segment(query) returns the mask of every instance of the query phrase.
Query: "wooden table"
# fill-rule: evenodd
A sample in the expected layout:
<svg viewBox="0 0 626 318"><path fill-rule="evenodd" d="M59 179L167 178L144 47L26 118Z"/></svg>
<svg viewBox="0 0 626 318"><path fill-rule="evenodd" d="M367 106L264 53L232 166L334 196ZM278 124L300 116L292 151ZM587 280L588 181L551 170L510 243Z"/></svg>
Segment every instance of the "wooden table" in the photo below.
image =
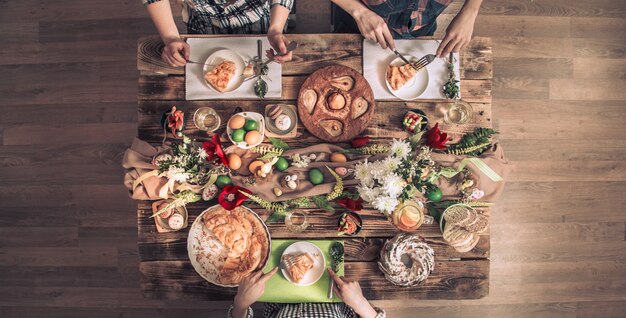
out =
<svg viewBox="0 0 626 318"><path fill-rule="evenodd" d="M437 224L422 226L418 231L435 250L436 267L425 283L417 287L399 288L386 281L376 262L382 243L399 232L379 211L365 208L362 212L364 227L359 237L345 238L345 277L359 281L366 297L371 300L388 299L478 299L489 293L489 262L490 240L489 232L482 234L479 245L468 253L459 254L444 242ZM138 207L138 243L140 259L141 288L145 296L155 298L179 299L226 300L232 299L236 292L235 288L223 288L208 283L195 272L188 259L186 246L188 230L171 233L157 233L151 214L149 202L139 202ZM186 121L184 133L200 140L207 140L208 136L194 127L190 117L198 107L209 106L217 110L224 118L229 115L234 107L239 106L245 110L261 112L264 106L277 100L185 101L184 68L170 68L160 60L160 39L152 37L139 40L138 64L139 76L138 138L158 145L164 136L159 124L161 114L173 105L185 111ZM315 34L299 35L291 34L290 39L301 43L292 61L283 66L283 97L281 101L294 104L300 85L311 72L328 65L341 64L362 72L362 36L350 34ZM478 126L491 128L491 95L492 61L491 38L474 38L466 50L461 53L461 93L464 100L471 103L475 112L471 123L459 126L439 125L442 129L455 137ZM375 141L407 137L400 124L406 109L419 108L426 112L433 123L442 119L435 114L435 107L446 100L434 100L411 102L391 100L377 102L376 114L364 134L373 136ZM304 233L296 234L287 231L283 223L272 223L268 225L273 238L299 238L303 239L326 238L336 239L336 218L319 209L308 209L311 225ZM292 148L302 147L320 142L299 125L298 137L286 140ZM190 223L210 204L204 203L188 205ZM270 213L262 209L255 209L265 220Z"/></svg>

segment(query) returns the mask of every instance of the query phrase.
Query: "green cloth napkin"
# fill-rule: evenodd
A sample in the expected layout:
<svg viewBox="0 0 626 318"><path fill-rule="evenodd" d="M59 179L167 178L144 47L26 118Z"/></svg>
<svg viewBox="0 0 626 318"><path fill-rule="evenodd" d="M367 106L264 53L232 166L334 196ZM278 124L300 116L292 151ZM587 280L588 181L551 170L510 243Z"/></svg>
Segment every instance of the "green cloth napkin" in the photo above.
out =
<svg viewBox="0 0 626 318"><path fill-rule="evenodd" d="M335 294L331 300L327 296L328 290L331 278L326 270L321 278L316 283L309 286L298 286L291 283L284 277L280 268L277 273L267 282L264 294L258 301L263 302L292 303L315 302L342 302ZM272 245L270 258L263 272L266 273L280 264L280 259L284 250L291 244L301 240L272 239L271 243ZM331 267L330 246L335 240L309 240L307 241L319 247L325 256L326 263L326 267ZM343 277L343 266L341 266L338 275ZM344 242L339 240L342 244Z"/></svg>

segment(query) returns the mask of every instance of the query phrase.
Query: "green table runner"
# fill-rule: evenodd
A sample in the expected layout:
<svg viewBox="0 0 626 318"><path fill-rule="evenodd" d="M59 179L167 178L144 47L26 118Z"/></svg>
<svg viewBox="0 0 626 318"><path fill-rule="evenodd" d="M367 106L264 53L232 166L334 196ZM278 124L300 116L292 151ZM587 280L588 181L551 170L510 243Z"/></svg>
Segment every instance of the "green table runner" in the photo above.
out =
<svg viewBox="0 0 626 318"><path fill-rule="evenodd" d="M284 277L280 268L277 273L267 282L264 294L258 301L263 302L291 303L314 302L342 302L336 295L332 300L327 297L327 293L331 278L326 270L321 278L314 284L309 286L298 286L291 283ZM284 250L291 244L301 240L272 239L272 245L270 258L266 266L263 271L266 273L280 264L280 258ZM330 246L335 240L306 240L319 247L323 253L326 260L326 267L331 267L331 258L329 252ZM343 277L343 266L341 266L338 275ZM342 244L344 242L339 240Z"/></svg>

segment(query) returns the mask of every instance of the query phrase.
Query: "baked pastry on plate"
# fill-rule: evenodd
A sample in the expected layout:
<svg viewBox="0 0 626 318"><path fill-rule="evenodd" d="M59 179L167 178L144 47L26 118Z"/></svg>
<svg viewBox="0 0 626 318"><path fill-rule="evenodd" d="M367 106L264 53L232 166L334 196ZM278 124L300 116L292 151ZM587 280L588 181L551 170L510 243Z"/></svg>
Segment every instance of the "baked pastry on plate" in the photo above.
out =
<svg viewBox="0 0 626 318"><path fill-rule="evenodd" d="M387 72L387 80L389 84L393 90L398 90L403 86L412 78L416 75L417 71L409 64L403 64L405 65L397 66L389 65Z"/></svg>
<svg viewBox="0 0 626 318"><path fill-rule="evenodd" d="M309 270L313 269L314 262L314 258L310 254L305 252L305 253L286 254L282 256L282 261L293 282L298 283L302 280Z"/></svg>
<svg viewBox="0 0 626 318"><path fill-rule="evenodd" d="M220 92L224 92L226 89L230 81L234 75L236 70L236 66L234 62L229 60L225 60L220 63L212 70L206 73L204 79L214 88Z"/></svg>

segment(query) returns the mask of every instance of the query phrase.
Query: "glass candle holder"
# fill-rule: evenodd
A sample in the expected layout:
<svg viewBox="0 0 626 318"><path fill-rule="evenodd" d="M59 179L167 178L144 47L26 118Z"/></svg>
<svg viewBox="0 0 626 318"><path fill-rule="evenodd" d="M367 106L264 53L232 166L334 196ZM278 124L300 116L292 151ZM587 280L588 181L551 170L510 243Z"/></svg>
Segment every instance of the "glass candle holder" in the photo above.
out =
<svg viewBox="0 0 626 318"><path fill-rule="evenodd" d="M285 217L285 224L288 230L295 233L300 233L307 229L309 225L308 217L306 213L298 211L287 212L287 214Z"/></svg>
<svg viewBox="0 0 626 318"><path fill-rule="evenodd" d="M215 110L209 107L202 107L198 108L194 114L193 119L194 124L199 130L212 132L218 129L221 123L221 119Z"/></svg>

